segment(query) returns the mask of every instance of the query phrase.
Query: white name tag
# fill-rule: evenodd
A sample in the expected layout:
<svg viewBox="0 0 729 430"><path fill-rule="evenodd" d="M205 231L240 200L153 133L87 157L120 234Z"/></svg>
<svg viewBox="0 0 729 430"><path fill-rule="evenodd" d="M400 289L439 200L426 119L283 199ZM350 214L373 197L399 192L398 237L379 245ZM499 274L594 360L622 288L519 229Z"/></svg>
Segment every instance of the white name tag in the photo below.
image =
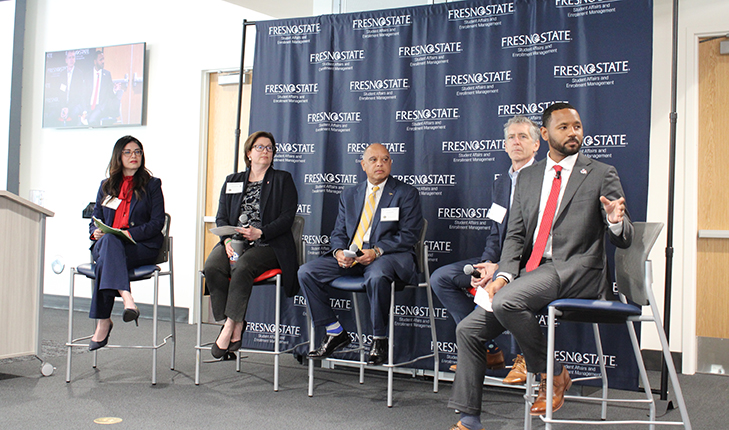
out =
<svg viewBox="0 0 729 430"><path fill-rule="evenodd" d="M60 91L65 92L67 87L66 88L66 84L61 84L60 87Z"/></svg>
<svg viewBox="0 0 729 430"><path fill-rule="evenodd" d="M380 220L381 222L392 221L399 221L399 207L391 207L389 208L382 208L381 211L381 216Z"/></svg>
<svg viewBox="0 0 729 430"><path fill-rule="evenodd" d="M492 205L489 210L487 214L487 218L492 220L500 224L502 223L504 219L507 212L507 209L501 206L496 203L492 203Z"/></svg>
<svg viewBox="0 0 729 430"><path fill-rule="evenodd" d="M121 200L115 197L107 196L105 200L102 202L102 206L115 210L120 206Z"/></svg>
<svg viewBox="0 0 729 430"><path fill-rule="evenodd" d="M243 184L242 182L238 182L232 183L232 182L226 184L226 194L237 194L242 193L243 189Z"/></svg>

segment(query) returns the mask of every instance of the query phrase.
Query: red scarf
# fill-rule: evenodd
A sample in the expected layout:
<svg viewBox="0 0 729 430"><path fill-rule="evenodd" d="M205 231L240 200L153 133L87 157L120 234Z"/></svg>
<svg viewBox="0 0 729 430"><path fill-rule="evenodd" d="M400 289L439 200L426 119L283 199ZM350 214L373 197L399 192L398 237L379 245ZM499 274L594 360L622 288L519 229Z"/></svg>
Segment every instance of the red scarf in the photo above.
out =
<svg viewBox="0 0 729 430"><path fill-rule="evenodd" d="M118 198L119 198L121 202L116 210L112 227L119 229L125 229L129 227L129 216L131 200L133 193L133 176L125 176L122 183Z"/></svg>

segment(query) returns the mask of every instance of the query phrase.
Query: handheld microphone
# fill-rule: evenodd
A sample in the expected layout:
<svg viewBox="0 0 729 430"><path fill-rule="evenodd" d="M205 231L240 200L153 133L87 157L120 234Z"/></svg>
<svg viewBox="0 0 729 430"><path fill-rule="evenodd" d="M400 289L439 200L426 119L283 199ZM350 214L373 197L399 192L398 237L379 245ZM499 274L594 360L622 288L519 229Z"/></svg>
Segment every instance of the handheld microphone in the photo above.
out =
<svg viewBox="0 0 729 430"><path fill-rule="evenodd" d="M463 268L463 270L464 274L469 275L475 278L479 278L481 277L481 273L477 270L475 269L473 265L469 264L466 264Z"/></svg>
<svg viewBox="0 0 729 430"><path fill-rule="evenodd" d="M250 226L249 219L248 221L248 216L244 213L239 216L239 221L242 225L239 227L245 228L249 228ZM253 246L254 245L254 241L249 241L249 246Z"/></svg>
<svg viewBox="0 0 729 430"><path fill-rule="evenodd" d="M241 223L241 227L244 228L249 228L250 226L247 215L244 213L239 216L239 222Z"/></svg>
<svg viewBox="0 0 729 430"><path fill-rule="evenodd" d="M464 265L463 270L464 274L469 275L475 278L479 278L481 277L481 273L479 271L475 269L473 265L469 264L465 264L467 265ZM473 286L469 286L468 291L471 295L475 297L476 295L476 290Z"/></svg>
<svg viewBox="0 0 729 430"><path fill-rule="evenodd" d="M357 257L364 255L364 254L355 243L352 243L349 248L349 250L355 253Z"/></svg>
<svg viewBox="0 0 729 430"><path fill-rule="evenodd" d="M355 258L363 255L363 253L355 243L352 243L349 248L350 249L344 250L342 250L344 256L348 258Z"/></svg>

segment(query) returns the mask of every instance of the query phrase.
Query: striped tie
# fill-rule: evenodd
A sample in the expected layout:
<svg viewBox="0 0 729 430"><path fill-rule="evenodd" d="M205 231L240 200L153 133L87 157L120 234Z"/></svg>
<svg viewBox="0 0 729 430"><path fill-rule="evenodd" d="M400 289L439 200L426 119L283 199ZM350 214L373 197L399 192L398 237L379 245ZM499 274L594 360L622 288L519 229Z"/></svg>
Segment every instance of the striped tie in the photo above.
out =
<svg viewBox="0 0 729 430"><path fill-rule="evenodd" d="M357 245L358 249L362 249L364 241L364 235L369 228L372 220L375 209L375 201L376 193L379 189L379 187L375 185L371 194L369 195L362 214L359 225L354 238L353 243Z"/></svg>

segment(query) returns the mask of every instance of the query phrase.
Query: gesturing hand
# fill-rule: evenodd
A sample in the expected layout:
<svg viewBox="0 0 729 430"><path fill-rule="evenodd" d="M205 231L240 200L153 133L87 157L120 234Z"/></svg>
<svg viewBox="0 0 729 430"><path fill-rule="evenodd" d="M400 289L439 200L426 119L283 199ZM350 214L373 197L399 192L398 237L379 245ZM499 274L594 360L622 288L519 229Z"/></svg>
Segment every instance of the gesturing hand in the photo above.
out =
<svg viewBox="0 0 729 430"><path fill-rule="evenodd" d="M622 222L625 211L625 197L620 197L619 199L611 201L605 197L601 195L600 201L603 205L609 221L612 223L618 223Z"/></svg>

